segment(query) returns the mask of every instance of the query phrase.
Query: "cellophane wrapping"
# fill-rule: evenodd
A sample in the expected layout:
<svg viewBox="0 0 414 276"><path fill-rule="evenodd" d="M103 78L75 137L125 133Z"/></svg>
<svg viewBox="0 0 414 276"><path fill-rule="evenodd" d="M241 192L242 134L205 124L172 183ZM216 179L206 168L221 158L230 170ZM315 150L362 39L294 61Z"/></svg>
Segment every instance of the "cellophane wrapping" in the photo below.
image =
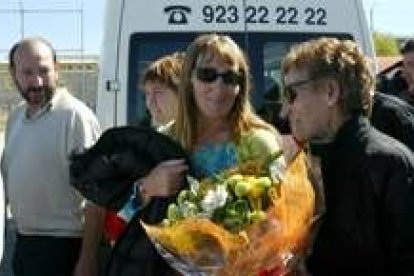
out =
<svg viewBox="0 0 414 276"><path fill-rule="evenodd" d="M181 208L179 204L172 206L165 222L159 225L149 225L142 222L145 230L159 252L171 266L184 275L246 275L274 276L287 275L296 269L297 262L307 245L315 207L315 196L313 188L308 178L305 152L301 152L287 165L283 165L279 157L269 162L255 160L240 164L224 172L217 177L202 180L183 194L192 200L185 212L176 212ZM238 182L234 184L231 180L237 180L258 183L267 177L272 180L259 189L255 184L245 187ZM216 205L212 207L208 205L207 193ZM217 186L224 184L226 192L219 193ZM181 204L187 207L187 202L181 198Z"/></svg>

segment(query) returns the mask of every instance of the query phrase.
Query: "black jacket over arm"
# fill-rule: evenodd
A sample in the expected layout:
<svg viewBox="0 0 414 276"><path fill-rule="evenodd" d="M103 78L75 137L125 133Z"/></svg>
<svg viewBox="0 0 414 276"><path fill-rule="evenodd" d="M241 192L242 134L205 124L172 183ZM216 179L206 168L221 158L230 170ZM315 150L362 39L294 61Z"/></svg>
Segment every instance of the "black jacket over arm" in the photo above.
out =
<svg viewBox="0 0 414 276"><path fill-rule="evenodd" d="M414 275L414 154L407 147L390 137L385 135L373 128L365 118L355 117L344 124L337 135L333 143L319 147L317 155L321 157L322 172L325 192L326 210L320 229L316 237L312 253L307 260L308 269L314 275Z"/></svg>
<svg viewBox="0 0 414 276"><path fill-rule="evenodd" d="M187 155L181 146L170 138L150 128L127 126L109 129L103 134L95 145L83 153L75 154L71 157L71 184L86 198L111 210L119 211L132 196L134 189L134 181L146 175L160 162L173 159L186 159L189 166ZM149 224L159 224L166 215L168 205L175 201L175 195L168 197L154 197L150 203L138 211L132 219L112 250L105 274L107 276L165 276L176 275L176 273L157 252L155 247L146 234L140 223L141 220ZM185 188L185 182L181 188Z"/></svg>

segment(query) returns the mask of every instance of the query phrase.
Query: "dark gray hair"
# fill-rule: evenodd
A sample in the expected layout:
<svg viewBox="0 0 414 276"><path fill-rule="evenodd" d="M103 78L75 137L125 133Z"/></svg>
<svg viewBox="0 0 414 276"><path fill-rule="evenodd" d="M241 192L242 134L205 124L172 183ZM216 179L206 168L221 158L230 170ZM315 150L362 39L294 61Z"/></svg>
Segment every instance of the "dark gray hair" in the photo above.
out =
<svg viewBox="0 0 414 276"><path fill-rule="evenodd" d="M405 41L400 50L400 53L404 55L405 54L410 52L414 52L414 39L410 39L406 41Z"/></svg>

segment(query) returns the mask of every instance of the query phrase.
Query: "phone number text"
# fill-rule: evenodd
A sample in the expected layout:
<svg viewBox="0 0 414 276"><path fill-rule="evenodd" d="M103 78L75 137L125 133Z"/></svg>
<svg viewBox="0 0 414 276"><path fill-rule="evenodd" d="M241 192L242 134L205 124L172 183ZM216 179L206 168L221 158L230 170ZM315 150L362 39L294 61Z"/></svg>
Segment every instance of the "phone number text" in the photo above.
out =
<svg viewBox="0 0 414 276"><path fill-rule="evenodd" d="M206 23L238 23L245 16L245 23L250 24L269 24L292 25L298 25L302 24L309 25L318 25L322 26L327 25L327 12L325 8L321 7L306 7L302 9L299 9L295 7L289 7L279 6L272 8L265 6L246 6L244 14L239 10L237 6L233 5L226 6L222 5L206 5L202 7L203 21Z"/></svg>

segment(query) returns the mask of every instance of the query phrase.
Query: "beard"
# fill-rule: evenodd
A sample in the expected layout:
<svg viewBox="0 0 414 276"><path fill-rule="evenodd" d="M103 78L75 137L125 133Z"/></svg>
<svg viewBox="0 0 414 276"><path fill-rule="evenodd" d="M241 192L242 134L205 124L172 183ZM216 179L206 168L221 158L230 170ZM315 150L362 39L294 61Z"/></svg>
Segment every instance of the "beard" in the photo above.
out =
<svg viewBox="0 0 414 276"><path fill-rule="evenodd" d="M36 107L42 107L47 103L49 102L53 95L54 94L55 88L51 86L31 87L27 87L26 89L22 89L19 85L19 91L22 96L26 101L29 106Z"/></svg>

